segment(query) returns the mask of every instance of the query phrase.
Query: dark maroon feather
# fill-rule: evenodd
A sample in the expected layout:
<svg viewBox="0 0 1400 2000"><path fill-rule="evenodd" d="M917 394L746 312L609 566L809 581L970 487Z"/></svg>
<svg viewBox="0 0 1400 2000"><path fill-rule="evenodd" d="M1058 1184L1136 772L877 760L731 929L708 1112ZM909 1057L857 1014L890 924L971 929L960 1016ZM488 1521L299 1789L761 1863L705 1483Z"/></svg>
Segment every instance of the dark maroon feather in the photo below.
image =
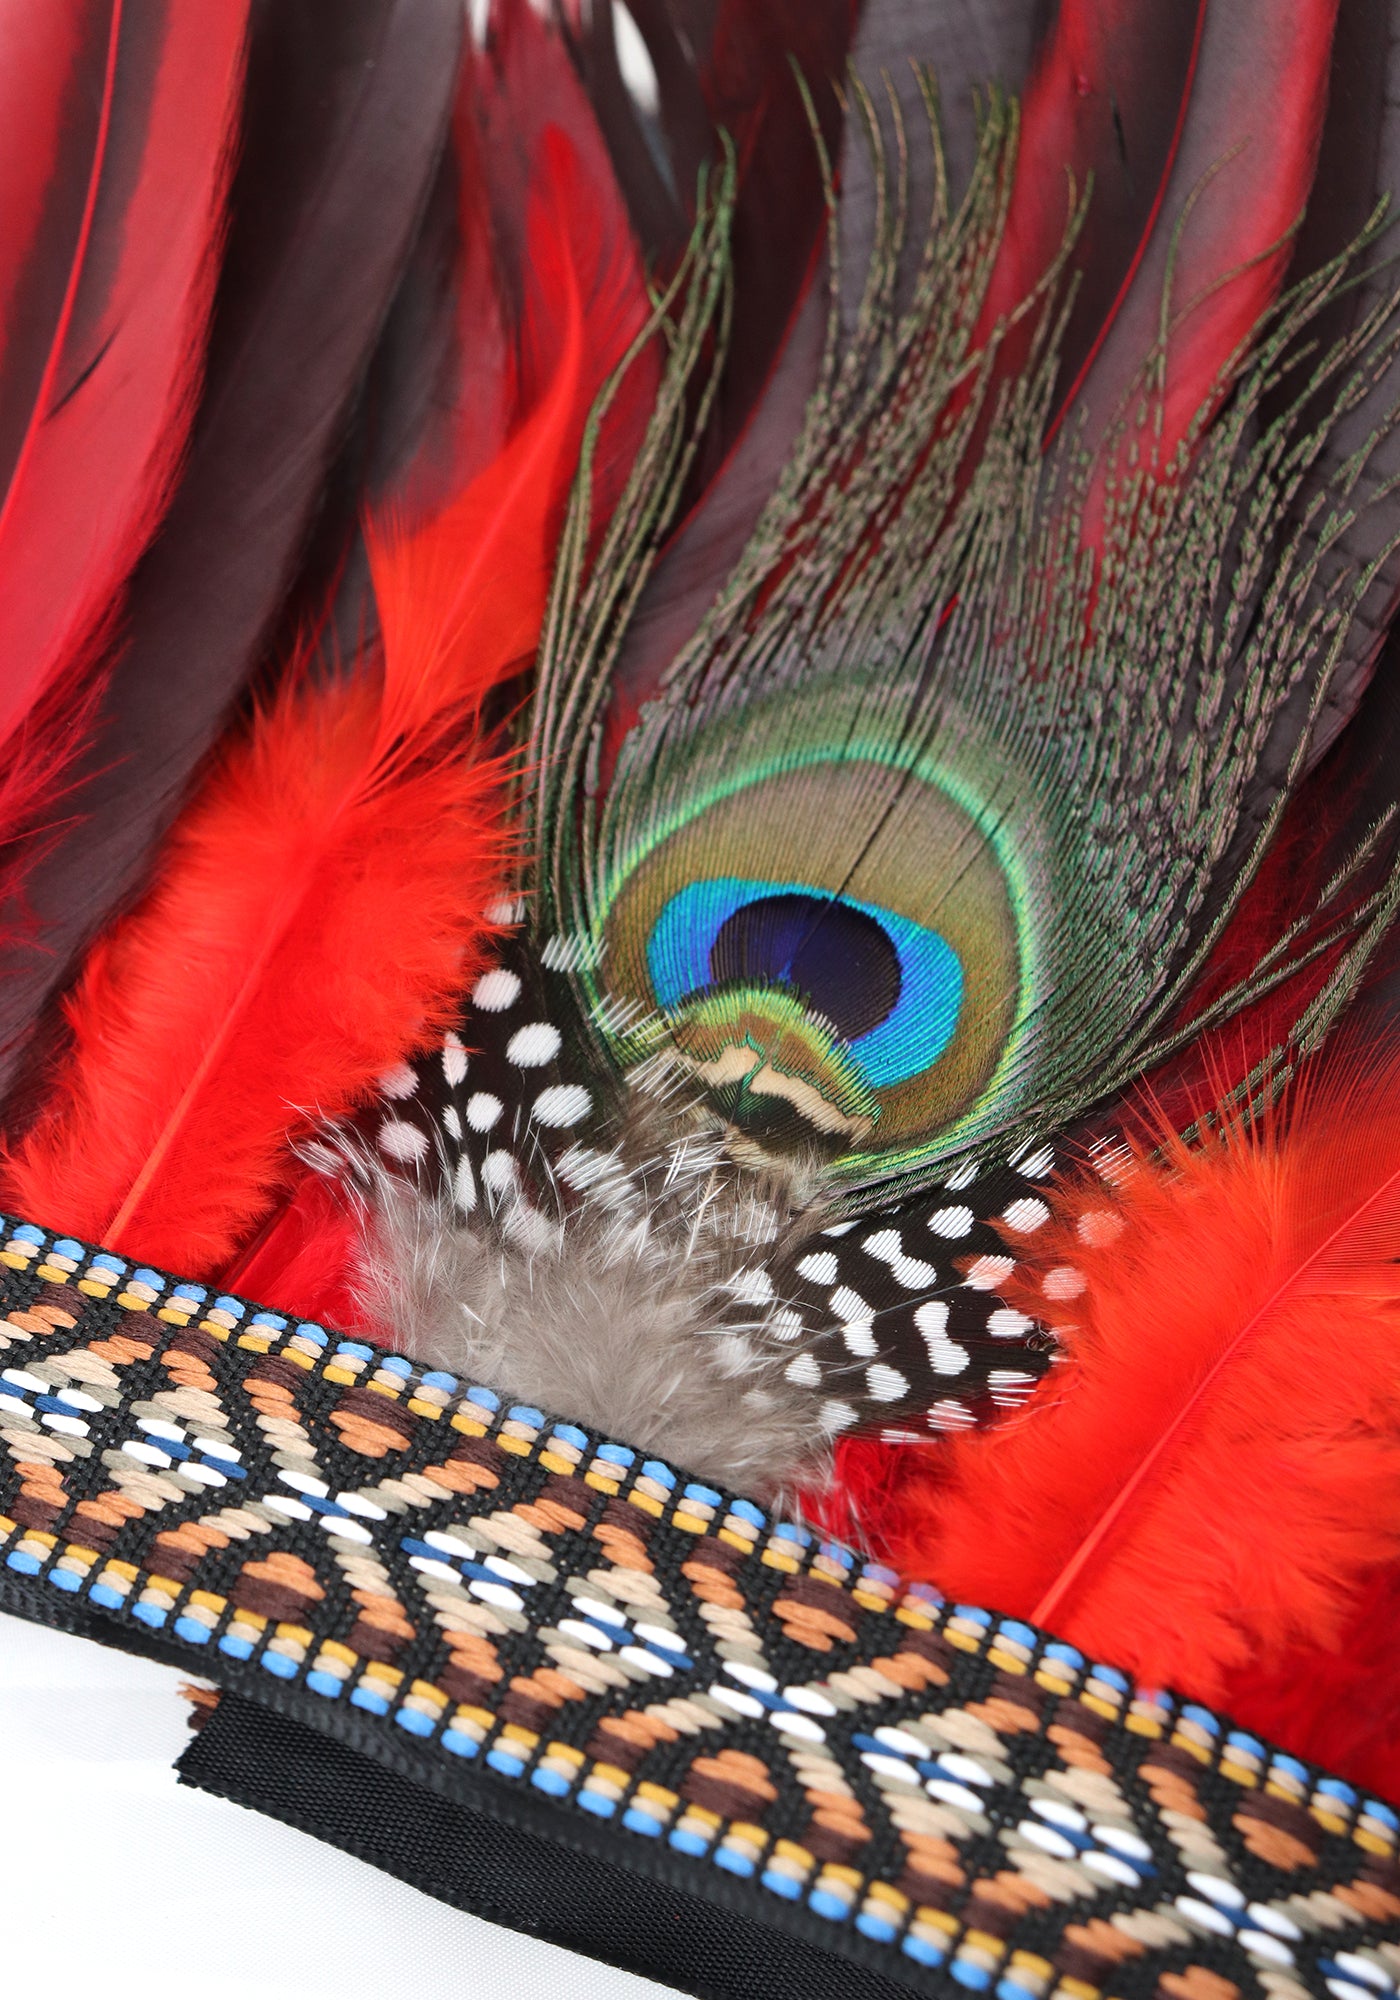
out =
<svg viewBox="0 0 1400 2000"><path fill-rule="evenodd" d="M136 576L126 625L127 639L102 707L99 734L64 823L31 876L26 941L0 959L0 1083L15 1086L50 998L63 987L88 938L141 884L151 852L259 658L315 517L323 480L399 277L439 154L454 87L461 26L456 10L427 0L263 0L252 49L246 140L234 191L235 220L216 312L206 390L187 471L159 541Z"/></svg>

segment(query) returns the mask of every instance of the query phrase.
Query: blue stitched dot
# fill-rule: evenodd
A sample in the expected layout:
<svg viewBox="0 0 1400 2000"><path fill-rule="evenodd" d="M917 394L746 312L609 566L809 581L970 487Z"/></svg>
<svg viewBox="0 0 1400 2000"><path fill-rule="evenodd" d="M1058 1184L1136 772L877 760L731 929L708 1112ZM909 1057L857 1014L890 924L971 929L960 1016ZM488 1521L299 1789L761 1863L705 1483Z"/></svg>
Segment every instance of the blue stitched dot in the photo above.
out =
<svg viewBox="0 0 1400 2000"><path fill-rule="evenodd" d="M55 1240L52 1246L53 1253L74 1260L80 1259L85 1253L85 1247L75 1239L67 1238L61 1238Z"/></svg>
<svg viewBox="0 0 1400 2000"><path fill-rule="evenodd" d="M901 1949L905 1955L926 1966L937 1966L943 1963L946 1957L946 1948L926 1937L910 1931L902 1941Z"/></svg>
<svg viewBox="0 0 1400 2000"><path fill-rule="evenodd" d="M1265 1746L1259 1739L1244 1731L1234 1730L1229 1733L1226 1740L1228 1745L1255 1756L1262 1756L1265 1752Z"/></svg>
<svg viewBox="0 0 1400 2000"><path fill-rule="evenodd" d="M1375 1799L1366 1798L1363 1803L1363 1810L1366 1815L1393 1829L1400 1829L1400 1818L1390 1807Z"/></svg>
<svg viewBox="0 0 1400 2000"><path fill-rule="evenodd" d="M35 1226L27 1224L22 1224L15 1228L12 1234L12 1240L38 1246L44 1242L44 1232Z"/></svg>
<svg viewBox="0 0 1400 2000"><path fill-rule="evenodd" d="M382 1358L380 1365L383 1370L407 1378L413 1371L414 1364L406 1358L398 1355L389 1355Z"/></svg>
<svg viewBox="0 0 1400 2000"><path fill-rule="evenodd" d="M405 1707L397 1711L394 1718L397 1724L408 1732L420 1737L427 1737L432 1735L436 1727L436 1720L416 1709Z"/></svg>
<svg viewBox="0 0 1400 2000"><path fill-rule="evenodd" d="M1039 1636L1032 1627L1015 1620L1002 1620L998 1628L999 1633L1014 1643L1032 1648L1037 1642Z"/></svg>
<svg viewBox="0 0 1400 2000"><path fill-rule="evenodd" d="M662 1823L639 1807L633 1806L623 1813L622 1825L631 1831L654 1838L659 1837L663 1830Z"/></svg>
<svg viewBox="0 0 1400 2000"><path fill-rule="evenodd" d="M960 1984L975 1991L984 1991L992 1984L992 1973L984 1967L959 1957L948 1968L951 1977Z"/></svg>
<svg viewBox="0 0 1400 2000"><path fill-rule="evenodd" d="M480 1406L493 1411L498 1410L500 1406L500 1398L494 1391L483 1385L472 1385L467 1392L468 1399Z"/></svg>
<svg viewBox="0 0 1400 2000"><path fill-rule="evenodd" d="M573 1425L556 1423L552 1434L562 1441L581 1450L589 1444L588 1433Z"/></svg>
<svg viewBox="0 0 1400 2000"><path fill-rule="evenodd" d="M288 1680L295 1678L299 1671L300 1663L279 1652L267 1651L261 1656L260 1665L276 1677Z"/></svg>
<svg viewBox="0 0 1400 2000"><path fill-rule="evenodd" d="M684 1489L684 1497L713 1508L721 1505L722 1495L716 1490L700 1484L691 1482Z"/></svg>
<svg viewBox="0 0 1400 2000"><path fill-rule="evenodd" d="M250 1658L254 1650L253 1643L246 1639L226 1633L218 1642L218 1651L230 1657L245 1661Z"/></svg>
<svg viewBox="0 0 1400 2000"><path fill-rule="evenodd" d="M760 1878L762 1885L785 1900L794 1901L801 1899L803 1884L790 1875L774 1869L769 1869L764 1872Z"/></svg>
<svg viewBox="0 0 1400 2000"><path fill-rule="evenodd" d="M328 1345L330 1336L319 1324L311 1322L299 1322L295 1330L297 1336L321 1347Z"/></svg>
<svg viewBox="0 0 1400 2000"><path fill-rule="evenodd" d="M320 1670L314 1670L307 1674L305 1683L308 1689L326 1698L334 1699L341 1694L344 1684L336 1675Z"/></svg>
<svg viewBox="0 0 1400 2000"><path fill-rule="evenodd" d="M158 1292L165 1290L166 1280L162 1274L147 1267L141 1267L133 1272L130 1283L139 1283ZM63 1252L68 1256L73 1252Z"/></svg>
<svg viewBox="0 0 1400 2000"><path fill-rule="evenodd" d="M755 1871L753 1862L749 1857L730 1848L721 1847L712 1855L715 1865L732 1874L747 1878L752 1877Z"/></svg>
<svg viewBox="0 0 1400 2000"><path fill-rule="evenodd" d="M1127 1692L1131 1685L1130 1679L1119 1670L1095 1662L1091 1670L1094 1678L1121 1691ZM1211 1718L1212 1722L1218 1732L1218 1724Z"/></svg>
<svg viewBox="0 0 1400 2000"><path fill-rule="evenodd" d="M580 1807L596 1817L605 1818L612 1818L616 1811L616 1801L600 1793L585 1788L578 1793L577 1803Z"/></svg>
<svg viewBox="0 0 1400 2000"><path fill-rule="evenodd" d="M175 1621L174 1630L176 1635L187 1642L196 1645L208 1644L212 1636L210 1629L194 1618L183 1615Z"/></svg>
<svg viewBox="0 0 1400 2000"><path fill-rule="evenodd" d="M626 1467L631 1465L636 1454L624 1446L606 1443L599 1446L597 1456L604 1461Z"/></svg>
<svg viewBox="0 0 1400 2000"><path fill-rule="evenodd" d="M818 1889L808 1897L808 1907L816 1913L831 1921L843 1921L850 1916L850 1905L842 1898L829 1891Z"/></svg>
<svg viewBox="0 0 1400 2000"><path fill-rule="evenodd" d="M703 1857L707 1852L711 1843L709 1838L689 1828L678 1828L669 1835L668 1843L673 1849L696 1858Z"/></svg>
<svg viewBox="0 0 1400 2000"><path fill-rule="evenodd" d="M897 1926L887 1918L872 1912L862 1912L855 1920L855 1928L863 1935L883 1943L892 1943L897 1935Z"/></svg>
<svg viewBox="0 0 1400 2000"><path fill-rule="evenodd" d="M553 1797L562 1797L571 1789L571 1781L557 1770L544 1766L539 1766L531 1773L531 1784Z"/></svg>
<svg viewBox="0 0 1400 2000"><path fill-rule="evenodd" d="M41 1567L40 1561L27 1551L15 1550L6 1557L7 1566L23 1574L37 1575Z"/></svg>
<svg viewBox="0 0 1400 2000"><path fill-rule="evenodd" d="M352 1692L350 1698L351 1704L380 1716L386 1715L389 1711L389 1704L387 1700L363 1686L357 1686Z"/></svg>
<svg viewBox="0 0 1400 2000"><path fill-rule="evenodd" d="M673 1469L663 1462L653 1459L644 1460L642 1468L643 1475L648 1477L670 1489L674 1488L677 1482L677 1476Z"/></svg>
<svg viewBox="0 0 1400 2000"><path fill-rule="evenodd" d="M90 1601L102 1608L117 1611L123 1609L126 1601L125 1596L105 1584L96 1584L88 1593ZM14 1567L16 1559L12 1556L8 1560Z"/></svg>
<svg viewBox="0 0 1400 2000"><path fill-rule="evenodd" d="M374 1349L363 1343L343 1340L338 1343L336 1355L362 1360L368 1360L374 1357Z"/></svg>
<svg viewBox="0 0 1400 2000"><path fill-rule="evenodd" d="M487 1753L487 1764L499 1772L510 1777L519 1777L525 1769L525 1760L499 1747Z"/></svg>
<svg viewBox="0 0 1400 2000"><path fill-rule="evenodd" d="M736 1517L760 1528L766 1525L768 1516L751 1502L745 1499L735 1499L730 1504L729 1512Z"/></svg>
<svg viewBox="0 0 1400 2000"><path fill-rule="evenodd" d="M285 1329L287 1322L286 1318L280 1315L265 1311L259 1311L253 1315L250 1326L279 1331Z"/></svg>
<svg viewBox="0 0 1400 2000"><path fill-rule="evenodd" d="M443 1371L434 1370L425 1373L421 1379L424 1385L440 1389L449 1394L454 1393L458 1386L458 1378Z"/></svg>
<svg viewBox="0 0 1400 2000"><path fill-rule="evenodd" d="M229 1295L219 1295L215 1302L216 1309L221 1310L240 1321L244 1316L246 1308L242 1301Z"/></svg>
<svg viewBox="0 0 1400 2000"><path fill-rule="evenodd" d="M81 1587L83 1579L71 1571L54 1567L48 1572L47 1581L53 1586L70 1593L78 1591Z"/></svg>
<svg viewBox="0 0 1400 2000"><path fill-rule="evenodd" d="M508 1411L509 1419L536 1428L542 1426L545 1420L543 1412L530 1405L511 1405Z"/></svg>
<svg viewBox="0 0 1400 2000"><path fill-rule="evenodd" d="M464 1757L476 1757L479 1753L480 1745L472 1736L456 1730L450 1729L445 1731L440 1739L441 1745L453 1755Z"/></svg>

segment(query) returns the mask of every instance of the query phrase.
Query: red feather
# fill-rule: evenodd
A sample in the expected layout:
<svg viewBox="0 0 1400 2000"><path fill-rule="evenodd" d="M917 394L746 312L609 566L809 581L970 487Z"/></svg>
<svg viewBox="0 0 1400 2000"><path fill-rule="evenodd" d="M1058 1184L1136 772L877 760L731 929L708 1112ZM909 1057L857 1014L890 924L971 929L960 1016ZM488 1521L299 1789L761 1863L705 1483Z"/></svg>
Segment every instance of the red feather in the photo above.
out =
<svg viewBox="0 0 1400 2000"><path fill-rule="evenodd" d="M983 334L1030 295L1058 253L1069 216L1070 180L1080 195L1094 179L1088 222L1074 259L1087 283L1069 337L1075 366L1048 437L1082 404L1092 444L1124 426L1116 451L1136 447L1165 471L1194 424L1209 414L1259 320L1279 293L1313 178L1326 103L1337 0L1241 0L1230 6L1123 10L1109 0L1063 0L1026 90L1015 176L1003 244L982 315ZM1107 466L1103 465L1086 504L1086 535L1097 541ZM1021 363L1029 338L1029 327L1013 334L997 364L1002 372ZM1145 417L1134 406L1146 394Z"/></svg>
<svg viewBox="0 0 1400 2000"><path fill-rule="evenodd" d="M1077 385L1098 433L1120 417L1162 468L1169 467L1179 444L1226 387L1230 370L1281 287L1312 182L1326 105L1337 0L1239 0L1239 5L1207 7L1199 55L1193 67L1192 100L1148 243L1102 345ZM1131 404L1143 384L1142 373L1164 333L1167 349L1145 424L1138 425Z"/></svg>
<svg viewBox="0 0 1400 2000"><path fill-rule="evenodd" d="M1003 240L982 312L983 334L1031 293L1060 252L1073 205L1093 184L1090 218L1073 257L1082 284L1075 315L1086 319L1087 351L1076 364L1070 402L1122 308L1158 226L1192 102L1208 0L1168 10L1118 7L1100 0L1063 0L1041 48L1022 100L1016 165ZM1029 330L1015 338L1001 365L1022 360L1029 345Z"/></svg>
<svg viewBox="0 0 1400 2000"><path fill-rule="evenodd" d="M10 408L0 441L0 659L0 750L23 738L0 787L0 842L15 836L79 748L98 688L85 676L131 569L160 516L188 436L215 278L241 79L249 0L220 0L152 15L117 0L48 0L44 7L11 0L0 12L0 177L7 227L0 249L0 375Z"/></svg>
<svg viewBox="0 0 1400 2000"><path fill-rule="evenodd" d="M1253 1685L1261 1709L1302 1659L1344 1685L1366 1660L1347 1657L1368 1593L1394 1604L1400 1528L1400 1062L1377 1073L1336 1064L1295 1090L1274 1117L1191 1150L1169 1138L1159 1162L1140 1156L1112 1194L1092 1178L1061 1190L1056 1218L1035 1241L1036 1281L1027 1280L1012 1303L1062 1322L1065 1362L1019 1420L939 1446L900 1489L895 1534L898 1560L951 1593L1030 1619L1145 1678L1246 1715ZM1385 1741L1349 1753L1354 1770Z"/></svg>
<svg viewBox="0 0 1400 2000"><path fill-rule="evenodd" d="M247 1297L270 1303L282 1312L364 1337L378 1338L378 1330L362 1326L354 1282L363 1246L363 1220L335 1177L310 1171L219 1280Z"/></svg>
<svg viewBox="0 0 1400 2000"><path fill-rule="evenodd" d="M287 1136L360 1102L382 1070L446 1021L484 939L483 917L503 862L499 761L484 758L480 702L534 647L543 615L553 545L586 414L623 331L644 323L647 304L636 265L616 257L610 275L624 297L598 297L601 350L584 320L573 244L594 242L598 217L567 140L549 138L528 223L529 267L558 342L548 392L491 465L425 523L407 527L391 513L368 525L371 566L382 640L375 659L330 684L297 673L223 755L169 841L163 874L144 904L94 948L67 1009L73 1050L37 1120L4 1163L5 1196L19 1208L138 1255L196 1273L217 1269L264 1211L288 1172Z"/></svg>

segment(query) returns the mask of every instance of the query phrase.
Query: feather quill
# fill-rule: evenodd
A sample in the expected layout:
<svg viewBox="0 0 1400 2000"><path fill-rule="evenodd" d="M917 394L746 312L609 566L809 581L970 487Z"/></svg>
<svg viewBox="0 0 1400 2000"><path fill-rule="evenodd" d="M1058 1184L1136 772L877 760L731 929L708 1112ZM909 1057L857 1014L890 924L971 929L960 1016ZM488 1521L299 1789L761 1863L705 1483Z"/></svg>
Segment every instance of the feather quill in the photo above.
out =
<svg viewBox="0 0 1400 2000"><path fill-rule="evenodd" d="M1195 1149L1169 1135L1155 1156L1138 1149L1108 1187L1093 1175L1060 1190L1054 1219L1036 1241L1036 1277L1014 1286L1010 1303L1050 1320L1065 1349L1063 1363L1018 1421L978 1437L959 1437L898 1487L895 1538L899 1558L946 1590L1046 1625L1096 1657L1115 1659L1147 1681L1239 1709L1241 1691L1303 1655L1337 1663L1367 1595L1400 1561L1400 1061L1377 1067L1339 1059L1294 1087L1282 1107L1252 1124L1229 1123Z"/></svg>
<svg viewBox="0 0 1400 2000"><path fill-rule="evenodd" d="M446 1020L485 933L482 918L503 862L500 761L483 755L481 701L531 651L544 610L553 541L588 408L630 312L625 301L601 300L610 349L600 356L586 331L571 250L573 218L587 199L566 140L550 141L528 228L532 270L564 291L563 336L546 394L491 465L424 524L409 526L387 510L368 524L370 562L382 644L351 673L327 682L296 672L223 754L169 840L162 876L143 904L93 949L67 1009L73 1051L34 1124L5 1160L6 1198L119 1248L193 1272L217 1269L260 1216L288 1171L287 1134L348 1111L386 1067ZM644 321L647 306L634 265L618 256L612 274Z"/></svg>

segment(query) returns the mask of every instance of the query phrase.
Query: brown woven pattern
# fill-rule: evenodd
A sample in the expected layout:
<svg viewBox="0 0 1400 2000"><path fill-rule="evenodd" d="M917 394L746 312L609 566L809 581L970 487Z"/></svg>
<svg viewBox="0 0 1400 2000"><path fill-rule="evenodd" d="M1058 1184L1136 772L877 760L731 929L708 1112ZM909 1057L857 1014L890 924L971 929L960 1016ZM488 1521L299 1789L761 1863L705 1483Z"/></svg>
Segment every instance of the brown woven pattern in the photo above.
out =
<svg viewBox="0 0 1400 2000"><path fill-rule="evenodd" d="M41 1618L95 1613L123 1643L179 1649L192 1667L395 1760L438 1789L527 1802L569 1841L602 1845L623 1862L887 1970L917 1992L988 1991L1001 2000L1147 1995L1193 2000L1331 1993L1343 2000L1400 1992L1400 1823L1391 1808L1270 1749L1203 1709L1151 1691L1016 1622L956 1605L660 1463L396 1358L12 1223L0 1248L0 1558L9 1601Z"/></svg>

